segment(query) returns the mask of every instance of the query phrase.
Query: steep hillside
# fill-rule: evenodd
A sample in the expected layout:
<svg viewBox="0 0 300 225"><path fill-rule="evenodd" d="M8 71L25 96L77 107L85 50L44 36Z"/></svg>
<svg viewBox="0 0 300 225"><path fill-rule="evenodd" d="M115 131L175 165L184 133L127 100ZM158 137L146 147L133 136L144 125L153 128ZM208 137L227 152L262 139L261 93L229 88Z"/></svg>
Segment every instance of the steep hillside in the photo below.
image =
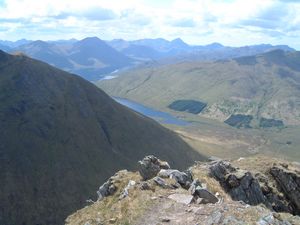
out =
<svg viewBox="0 0 300 225"><path fill-rule="evenodd" d="M118 69L131 65L133 60L112 48L103 41L95 37L87 38L80 41L73 40L52 42L36 41L27 43L11 50L13 52L22 52L31 57L36 59L41 60L66 71L75 73L89 80L95 80L100 79L102 74L110 73Z"/></svg>
<svg viewBox="0 0 300 225"><path fill-rule="evenodd" d="M167 107L179 100L197 101L207 105L198 115L203 117L207 117L223 121L227 120L230 116L238 114L246 116L252 115L250 127L267 127L275 125L300 125L300 52L285 52L281 50L276 50L260 55L243 57L230 60L226 60L210 62L186 62L169 65L145 67L122 74L116 79L96 83L111 95L131 99L144 104L171 112L176 113L178 112Z"/></svg>
<svg viewBox="0 0 300 225"><path fill-rule="evenodd" d="M124 168L135 169L135 162L146 154L155 154L168 161L173 165L181 168L185 167L197 159L205 159L200 155L196 154L188 145L172 132L153 121L118 104L97 87L79 77L57 69L39 61L34 60L22 55L13 56L0 51L0 184L0 224L28 225L33 224L61 224L65 217L75 210L84 205L86 199L90 198L101 183L115 172Z"/></svg>

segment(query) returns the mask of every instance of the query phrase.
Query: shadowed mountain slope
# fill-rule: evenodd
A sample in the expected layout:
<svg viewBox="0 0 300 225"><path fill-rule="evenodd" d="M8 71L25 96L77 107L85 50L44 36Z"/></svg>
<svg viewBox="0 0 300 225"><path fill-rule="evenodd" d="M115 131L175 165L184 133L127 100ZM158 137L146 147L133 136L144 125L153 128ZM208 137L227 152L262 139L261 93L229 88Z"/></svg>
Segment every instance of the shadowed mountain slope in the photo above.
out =
<svg viewBox="0 0 300 225"><path fill-rule="evenodd" d="M180 168L184 168L194 161L204 159L201 155L197 154L175 134L154 121L115 102L100 89L79 77L57 69L39 61L34 60L22 55L13 56L0 51L0 184L0 224L28 225L33 224L62 224L66 216L75 210L85 205L85 200L93 196L94 192L102 182L118 170L123 168L134 169L136 165L136 161L146 154L155 154Z"/></svg>

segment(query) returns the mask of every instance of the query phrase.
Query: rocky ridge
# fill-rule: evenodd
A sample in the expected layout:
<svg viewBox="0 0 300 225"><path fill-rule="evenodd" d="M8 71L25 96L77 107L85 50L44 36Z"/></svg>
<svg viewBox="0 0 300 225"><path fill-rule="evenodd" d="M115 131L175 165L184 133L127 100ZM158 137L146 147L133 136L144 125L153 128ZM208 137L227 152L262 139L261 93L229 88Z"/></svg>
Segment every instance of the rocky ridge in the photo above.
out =
<svg viewBox="0 0 300 225"><path fill-rule="evenodd" d="M143 160L139 161L138 172L119 171L99 188L97 201L67 218L66 224L83 224L88 225L99 224L257 224L261 225L270 224L286 225L293 224L300 224L299 209L300 172L299 164L283 162L276 159L258 158L240 159L235 161L217 160L207 163L197 163L185 171L171 169L167 162L162 161L154 156L146 156Z"/></svg>

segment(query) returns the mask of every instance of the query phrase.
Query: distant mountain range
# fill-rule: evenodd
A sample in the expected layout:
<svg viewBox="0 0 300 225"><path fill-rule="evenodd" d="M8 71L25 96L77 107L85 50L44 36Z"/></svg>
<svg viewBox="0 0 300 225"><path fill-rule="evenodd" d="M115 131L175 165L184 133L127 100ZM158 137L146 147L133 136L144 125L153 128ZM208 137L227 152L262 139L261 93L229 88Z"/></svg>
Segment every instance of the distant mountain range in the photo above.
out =
<svg viewBox="0 0 300 225"><path fill-rule="evenodd" d="M0 184L0 224L22 225L27 224L42 224L46 225L63 224L65 217L77 209L86 205L86 200L94 197L94 192L104 181L118 170L126 168L135 169L138 160L149 154L153 154L169 161L173 166L184 168L195 160L202 160L206 158L193 151L182 139L173 132L163 127L153 120L145 117L117 103L101 90L92 84L79 77L60 70L39 61L34 60L23 55L11 55L0 51ZM36 42L31 44L47 49L51 52L55 53L57 49L49 47L49 43ZM78 50L82 47L87 48L85 41L77 43L73 48ZM74 61L77 60L76 50L71 56ZM88 54L98 57L91 49Z"/></svg>
<svg viewBox="0 0 300 225"><path fill-rule="evenodd" d="M41 60L66 71L78 74L88 80L93 81L101 79L104 76L113 72L133 67L137 65L142 65L146 62L165 64L177 62L198 60L205 61L227 59L264 53L276 49L280 49L286 51L293 51L295 50L285 45L277 45L275 46L267 44L239 47L230 47L224 46L218 43L214 43L202 46L192 46L187 44L179 38L169 41L161 38L155 39L144 39L131 41L127 41L122 39L117 39L110 41L103 41L96 37L90 37L79 41L75 39L51 41L32 41L23 39L15 42L7 41L0 41L0 49L9 52L21 52L33 58Z"/></svg>
<svg viewBox="0 0 300 225"><path fill-rule="evenodd" d="M190 112L202 116L224 121L230 125L240 127L282 127L286 125L300 125L300 51L288 52L281 50L275 50L253 56L247 56L231 59L211 61L209 62L197 61L183 62L165 65L152 65L139 68L120 74L118 78L98 82L98 85L111 95L126 98L157 108L172 112L181 114L181 110L186 112L185 117L193 116ZM264 46L265 49L270 46Z"/></svg>
<svg viewBox="0 0 300 225"><path fill-rule="evenodd" d="M147 60L151 59L152 60L164 59L163 64L169 61L173 63L176 61L178 62L183 61L206 60L206 61L233 58L258 54L277 49L280 49L286 51L296 51L293 49L286 45L275 45L265 44L248 46L240 47L232 47L224 46L218 43L213 43L208 45L200 46L193 46L189 45L184 42L179 38L170 41L160 38L156 39L144 39L132 41L126 41L122 39L117 39L107 42L109 45L128 56L133 58Z"/></svg>
<svg viewBox="0 0 300 225"><path fill-rule="evenodd" d="M34 41L27 44L16 47L10 52L22 52L31 57L41 60L66 71L78 74L88 80L96 80L101 78L101 74L105 74L110 73L118 69L123 68L128 66L132 66L133 60L109 46L103 41L95 37L93 38L87 38L80 41L62 41L54 42Z"/></svg>

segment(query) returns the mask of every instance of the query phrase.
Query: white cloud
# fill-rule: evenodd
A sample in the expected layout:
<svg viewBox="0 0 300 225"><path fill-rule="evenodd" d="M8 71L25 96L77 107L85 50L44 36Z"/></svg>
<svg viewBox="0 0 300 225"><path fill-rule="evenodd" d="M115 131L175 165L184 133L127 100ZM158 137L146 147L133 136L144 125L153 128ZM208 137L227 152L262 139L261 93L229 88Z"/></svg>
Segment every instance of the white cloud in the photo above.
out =
<svg viewBox="0 0 300 225"><path fill-rule="evenodd" d="M21 38L38 39L81 38L87 36L98 36L103 39L123 38L130 39L161 37L171 39L179 37L190 43L197 44L205 44L216 41L228 45L241 45L268 42L275 44L288 44L300 48L300 4L292 0L285 1L281 0L121 0L38 0L5 0L5 4L0 6L0 39L17 39Z"/></svg>

